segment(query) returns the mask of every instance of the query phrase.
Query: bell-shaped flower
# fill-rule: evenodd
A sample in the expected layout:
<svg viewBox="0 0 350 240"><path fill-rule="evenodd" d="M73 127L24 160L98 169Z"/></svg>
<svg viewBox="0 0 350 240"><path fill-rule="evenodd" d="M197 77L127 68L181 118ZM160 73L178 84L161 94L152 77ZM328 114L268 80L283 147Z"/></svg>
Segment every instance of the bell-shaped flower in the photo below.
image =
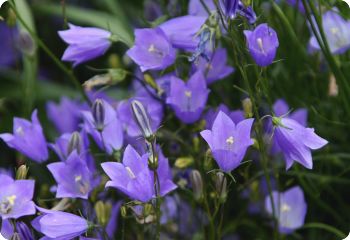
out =
<svg viewBox="0 0 350 240"><path fill-rule="evenodd" d="M96 185L93 174L88 167L87 162L78 155L76 151L73 151L65 162L58 162L47 165L48 168L54 177L58 185L57 188L56 197L59 198L69 197L70 198L80 198L87 199L91 191Z"/></svg>
<svg viewBox="0 0 350 240"><path fill-rule="evenodd" d="M69 29L67 30L59 31L58 33L62 40L69 44L62 57L62 60L65 61L73 62L73 65L76 66L82 63L98 57L103 55L107 51L111 45L111 41L110 39L112 35L109 31L102 29L91 27L82 27L69 24Z"/></svg>
<svg viewBox="0 0 350 240"><path fill-rule="evenodd" d="M153 29L135 29L135 43L133 47L127 51L127 54L135 63L139 65L142 72L149 70L162 70L166 68L174 63L176 57L176 53L167 35L159 28Z"/></svg>
<svg viewBox="0 0 350 240"><path fill-rule="evenodd" d="M103 169L111 179L111 180L106 183L106 187L112 187L116 188L125 194L130 198L134 200L138 200L143 202L147 202L156 196L154 185L154 173L148 168L148 162L149 154L145 154L140 156L132 146L128 145L125 150L122 163L114 162L106 162L101 164ZM160 152L158 162L159 165L157 170L160 188L159 190L160 195L163 196L172 191L177 187L172 180L172 176L168 161Z"/></svg>
<svg viewBox="0 0 350 240"><path fill-rule="evenodd" d="M182 80L173 76L171 80L170 93L166 100L167 104L169 104L173 109L177 117L183 122L188 124L193 123L199 119L205 107L210 90L207 88L206 81L201 71L196 71L186 83Z"/></svg>
<svg viewBox="0 0 350 240"><path fill-rule="evenodd" d="M46 140L44 136L42 128L37 116L37 110L34 110L31 117L32 122L25 119L19 118L14 117L13 134L8 133L0 134L0 138L6 142L8 146L15 149L21 153L35 161L40 163L45 161L48 157L48 152Z"/></svg>
<svg viewBox="0 0 350 240"><path fill-rule="evenodd" d="M279 227L279 231L284 234L289 234L293 232L304 225L305 218L307 210L307 205L304 198L304 194L301 188L297 186L291 188L284 192L273 191L272 196L274 205L275 215L274 217L277 219ZM265 199L265 208L268 214L273 215L273 209L271 203L272 202L269 195Z"/></svg>
<svg viewBox="0 0 350 240"><path fill-rule="evenodd" d="M223 14L228 18L233 19L237 16L236 15L239 3L239 0L219 0L219 5Z"/></svg>
<svg viewBox="0 0 350 240"><path fill-rule="evenodd" d="M258 66L264 67L271 64L275 58L278 46L279 46L279 42L277 34L274 30L265 23L256 27L253 31L245 30L244 32L249 50L249 52L252 57Z"/></svg>
<svg viewBox="0 0 350 240"><path fill-rule="evenodd" d="M118 116L116 111L107 101L103 100L98 100L102 103L103 111L103 116L102 123L97 123L91 111L82 111L82 114L84 121L83 127L86 132L91 135L100 148L100 149L105 150L108 154L112 154L113 151L120 150L123 144L123 130ZM102 129L98 128L101 127L96 125L102 125Z"/></svg>
<svg viewBox="0 0 350 240"><path fill-rule="evenodd" d="M222 171L229 172L238 167L243 159L245 155L247 148L253 144L253 141L250 136L252 126L254 119L247 119L240 122L236 125L229 116L224 113L220 111L217 116L214 122L211 130L205 130L200 133L201 135L208 144L212 152L213 156Z"/></svg>
<svg viewBox="0 0 350 240"><path fill-rule="evenodd" d="M299 163L308 169L312 169L313 165L311 152L311 148L313 150L321 148L327 144L328 142L324 139L320 137L315 133L313 128L307 128L302 125L296 121L290 118L284 117L273 117L272 121L275 127L274 134L275 142L281 150L284 156L286 163L286 169L288 170L292 165L295 161Z"/></svg>
<svg viewBox="0 0 350 240"><path fill-rule="evenodd" d="M350 20L346 20L340 16L336 10L337 9L325 12L322 17L322 24L330 50L334 54L342 54L347 51L350 47ZM315 36L312 36L310 40L310 45L311 49L316 50L320 50L320 47Z"/></svg>
<svg viewBox="0 0 350 240"><path fill-rule="evenodd" d="M54 239L59 240L64 240L73 239L81 235L87 231L89 227L89 224L87 220L83 218L73 214L65 212L57 211L49 211L34 219L31 223L35 230L45 235L43 239L48 240Z"/></svg>
<svg viewBox="0 0 350 240"><path fill-rule="evenodd" d="M8 176L9 175L0 174L1 191L0 192L0 216L3 220L10 219L15 219L19 218L23 216L31 215L35 214L36 211L34 202L32 201L34 190L35 182L32 180L15 180Z"/></svg>

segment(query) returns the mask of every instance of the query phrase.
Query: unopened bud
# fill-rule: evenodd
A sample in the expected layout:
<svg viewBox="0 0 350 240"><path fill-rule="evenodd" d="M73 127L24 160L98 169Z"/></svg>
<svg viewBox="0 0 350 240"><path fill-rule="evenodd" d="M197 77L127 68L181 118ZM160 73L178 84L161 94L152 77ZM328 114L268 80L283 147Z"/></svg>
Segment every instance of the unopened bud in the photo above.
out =
<svg viewBox="0 0 350 240"><path fill-rule="evenodd" d="M101 132L104 128L105 112L104 104L102 100L100 99L96 99L92 107L92 113L96 129Z"/></svg>
<svg viewBox="0 0 350 240"><path fill-rule="evenodd" d="M195 200L200 200L202 198L203 194L203 183L201 175L199 171L197 170L193 170L190 175L190 179L192 187Z"/></svg>
<svg viewBox="0 0 350 240"><path fill-rule="evenodd" d="M253 117L252 104L251 99L249 98L247 98L243 100L242 103L243 108L245 115L246 118L249 118Z"/></svg>
<svg viewBox="0 0 350 240"><path fill-rule="evenodd" d="M195 160L191 157L181 157L177 159L176 160L174 166L181 169L184 169L192 165L194 161Z"/></svg>
<svg viewBox="0 0 350 240"><path fill-rule="evenodd" d="M99 202L96 202L95 206L94 206L97 219L100 225L101 224L102 226L106 226L109 220L112 206L108 203L104 203L101 201L97 201Z"/></svg>
<svg viewBox="0 0 350 240"><path fill-rule="evenodd" d="M135 120L137 123L144 138L146 139L150 139L154 137L153 131L152 131L150 123L149 117L143 105L140 101L136 100L133 100L131 103L132 110Z"/></svg>
<svg viewBox="0 0 350 240"><path fill-rule="evenodd" d="M19 180L23 180L27 178L28 171L29 169L25 166L27 165L22 164L24 165L22 165L17 169L16 174L16 179Z"/></svg>
<svg viewBox="0 0 350 240"><path fill-rule="evenodd" d="M127 215L127 210L126 206L121 206L120 210L121 214L121 215L124 219Z"/></svg>
<svg viewBox="0 0 350 240"><path fill-rule="evenodd" d="M158 166L158 156L155 144L156 144L154 140L153 142L146 141L147 151L149 155L148 158L148 165L149 169L154 170L152 171L157 170Z"/></svg>
<svg viewBox="0 0 350 240"><path fill-rule="evenodd" d="M216 175L215 184L217 196L222 203L226 201L227 195L227 180L223 172L217 172Z"/></svg>
<svg viewBox="0 0 350 240"><path fill-rule="evenodd" d="M36 50L36 46L34 41L33 39L28 32L24 31L21 31L18 38L17 42L19 50L23 53L30 56L33 56Z"/></svg>
<svg viewBox="0 0 350 240"><path fill-rule="evenodd" d="M144 74L144 78L145 82L149 85L154 89L158 89L158 86L153 77L149 74Z"/></svg>
<svg viewBox="0 0 350 240"><path fill-rule="evenodd" d="M67 155L70 155L74 150L79 154L81 153L82 147L82 139L80 133L75 131L76 132L73 132L70 139L68 144Z"/></svg>

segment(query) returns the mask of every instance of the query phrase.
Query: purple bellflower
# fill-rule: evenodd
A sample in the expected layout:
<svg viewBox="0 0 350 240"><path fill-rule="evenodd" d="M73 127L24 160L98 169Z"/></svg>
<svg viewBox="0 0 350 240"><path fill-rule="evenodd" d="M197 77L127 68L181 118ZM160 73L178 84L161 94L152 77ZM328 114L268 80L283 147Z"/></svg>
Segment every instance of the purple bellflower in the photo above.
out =
<svg viewBox="0 0 350 240"><path fill-rule="evenodd" d="M208 17L208 13L200 1L201 0L190 0L188 8L188 13L189 15L198 16ZM204 0L204 2L208 8L209 9L212 11L212 10L216 9L216 7L213 1L214 0Z"/></svg>
<svg viewBox="0 0 350 240"><path fill-rule="evenodd" d="M201 71L197 71L197 72L193 74L187 83L180 79L172 76L171 83L170 94L167 98L166 102L172 107L175 112L176 116L183 122L188 124L193 123L199 119L206 104L209 92L210 92L206 85L206 81Z"/></svg>
<svg viewBox="0 0 350 240"><path fill-rule="evenodd" d="M19 218L23 216L31 215L35 214L36 211L34 202L32 200L34 192L34 188L35 182L32 180L15 180L7 175L0 174L0 182L2 186L0 193L0 216L3 220L10 219L15 219Z"/></svg>
<svg viewBox="0 0 350 240"><path fill-rule="evenodd" d="M84 120L84 124L83 127L86 132L91 135L100 148L104 150L109 154L111 154L115 151L120 150L123 145L123 132L122 128L121 123L117 114L117 112L107 101L103 100L97 100L101 102L101 106L103 114L102 114L100 119L101 123L96 122L93 115L91 111L82 111L82 115ZM101 126L101 131L98 130Z"/></svg>
<svg viewBox="0 0 350 240"><path fill-rule="evenodd" d="M112 180L107 182L106 187L112 187L116 188L128 196L132 199L147 202L155 197L154 180L154 175L148 166L148 162L149 154L145 154L140 156L132 146L128 145L125 150L123 158L123 163L109 162L102 163L102 168L111 179ZM170 167L167 159L160 153L159 156L159 165L157 170L160 186L160 195L163 196L172 191L177 187L172 180Z"/></svg>
<svg viewBox="0 0 350 240"><path fill-rule="evenodd" d="M13 134L8 133L0 134L0 138L6 142L9 147L13 148L35 161L40 163L46 161L48 157L48 152L46 140L44 136L42 128L37 116L37 110L34 110L31 117L32 122L25 119L19 118L14 117Z"/></svg>
<svg viewBox="0 0 350 240"><path fill-rule="evenodd" d="M132 48L128 50L127 55L136 63L140 66L142 72L149 70L162 70L166 68L174 63L176 57L176 53L169 40L168 36L159 27L154 29L135 29L135 44Z"/></svg>
<svg viewBox="0 0 350 240"><path fill-rule="evenodd" d="M43 233L47 237L41 238L44 240L66 240L73 239L81 235L87 231L89 227L88 221L83 218L70 213L63 212L59 211L50 211L36 218L32 222L32 226L39 232Z"/></svg>
<svg viewBox="0 0 350 240"><path fill-rule="evenodd" d="M272 120L273 124L275 127L274 134L275 142L283 153L286 163L286 169L288 170L292 165L295 161L301 164L308 169L312 169L313 165L311 152L311 148L313 150L321 148L327 144L328 142L324 139L320 137L315 133L313 128L307 128L302 125L296 121L290 118L284 117L273 117Z"/></svg>
<svg viewBox="0 0 350 240"><path fill-rule="evenodd" d="M325 33L330 49L333 54L342 54L347 51L350 47L350 21L342 18L336 11L332 10L333 11L328 11L323 14L322 19L322 23ZM312 36L310 40L310 45L311 49L316 50L320 50L320 47L317 41L315 36Z"/></svg>
<svg viewBox="0 0 350 240"><path fill-rule="evenodd" d="M59 31L58 33L62 40L63 40L69 45L62 56L62 60L65 61L73 62L73 66L76 66L82 63L103 55L107 51L111 45L111 41L110 39L112 35L110 32L102 29L91 27L82 27L69 24L69 30Z"/></svg>
<svg viewBox="0 0 350 240"><path fill-rule="evenodd" d="M214 158L218 164L221 169L226 172L229 172L238 167L245 155L247 148L253 144L253 140L251 139L250 134L252 126L254 119L247 119L242 121L236 125L225 113L219 112L214 122L211 130L205 130L200 133L201 135L208 144L212 152Z"/></svg>
<svg viewBox="0 0 350 240"><path fill-rule="evenodd" d="M254 24L256 22L257 18L256 14L251 6L247 6L247 7L240 1L239 0L238 6L237 13L242 16L246 18L250 24Z"/></svg>
<svg viewBox="0 0 350 240"><path fill-rule="evenodd" d="M272 63L275 58L277 50L279 43L278 39L277 34L274 30L266 24L261 24L254 29L253 31L245 30L244 33L246 37L249 50L250 54L256 63L258 65L262 67L268 66Z"/></svg>
<svg viewBox="0 0 350 240"><path fill-rule="evenodd" d="M289 234L296 230L304 225L305 218L307 210L307 205L304 198L304 193L300 187L296 186L296 187L291 188L284 192L280 193L276 191L272 191L272 196L273 200L276 218L279 224L279 231L285 234ZM268 214L273 215L273 213L270 196L265 197L265 208Z"/></svg>
<svg viewBox="0 0 350 240"><path fill-rule="evenodd" d="M240 1L238 0L219 0L219 5L223 14L228 18L233 19L237 16L236 15L238 7Z"/></svg>
<svg viewBox="0 0 350 240"><path fill-rule="evenodd" d="M76 151L73 151L65 162L60 162L52 163L47 166L50 171L58 184L56 195L57 198L62 198L66 197L88 199L89 194L96 184L94 180L93 172L91 172L87 165L86 161L79 156Z"/></svg>

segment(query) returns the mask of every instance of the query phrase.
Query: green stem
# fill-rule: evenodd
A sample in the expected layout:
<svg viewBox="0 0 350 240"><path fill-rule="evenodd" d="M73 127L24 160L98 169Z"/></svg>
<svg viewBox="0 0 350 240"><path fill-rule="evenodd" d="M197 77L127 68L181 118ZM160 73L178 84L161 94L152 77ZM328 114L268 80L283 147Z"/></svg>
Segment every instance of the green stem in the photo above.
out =
<svg viewBox="0 0 350 240"><path fill-rule="evenodd" d="M346 235L344 233L337 229L329 225L322 223L307 223L301 228L313 228L322 229L331 233L335 234L337 237L342 238L342 239L346 237Z"/></svg>

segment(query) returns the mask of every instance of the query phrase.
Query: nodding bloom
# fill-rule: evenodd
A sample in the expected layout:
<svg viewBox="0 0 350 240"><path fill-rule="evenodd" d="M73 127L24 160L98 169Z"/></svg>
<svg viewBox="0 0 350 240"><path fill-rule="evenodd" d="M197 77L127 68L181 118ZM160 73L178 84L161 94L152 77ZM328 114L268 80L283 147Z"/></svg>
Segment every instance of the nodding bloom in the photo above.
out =
<svg viewBox="0 0 350 240"><path fill-rule="evenodd" d="M9 175L0 174L0 182L2 186L0 193L0 216L3 220L10 219L17 219L23 216L31 215L35 214L36 211L34 202L32 201L34 190L35 182L32 180L15 180L8 176Z"/></svg>
<svg viewBox="0 0 350 240"><path fill-rule="evenodd" d="M275 58L277 50L279 43L278 39L277 34L274 30L265 23L256 27L253 31L245 30L244 32L249 50L249 52L252 57L258 66L264 67L271 64Z"/></svg>
<svg viewBox="0 0 350 240"><path fill-rule="evenodd" d="M31 117L32 122L25 119L15 117L13 121L13 134L8 133L0 134L0 138L6 142L8 146L15 149L21 153L35 161L40 163L46 161L48 157L48 152L46 140L44 136L42 128L37 116L37 110L34 110Z"/></svg>
<svg viewBox="0 0 350 240"><path fill-rule="evenodd" d="M197 72L193 74L187 83L180 79L173 76L171 80L170 93L166 100L167 104L171 106L175 112L176 116L183 122L188 124L193 123L199 119L206 104L208 96L210 91L206 85L206 81L201 71L197 71Z"/></svg>
<svg viewBox="0 0 350 240"><path fill-rule="evenodd" d="M69 24L69 29L67 30L59 31L58 33L62 40L66 42L69 46L65 51L62 57L62 60L65 61L73 62L73 66L76 66L82 63L93 59L103 55L107 51L111 45L111 39L112 33L103 29L91 27L82 27Z"/></svg>
<svg viewBox="0 0 350 240"><path fill-rule="evenodd" d="M176 53L167 35L159 27L154 29L135 29L135 43L133 47L127 51L127 55L139 66L142 72L149 70L162 70L166 68L174 63L176 57Z"/></svg>
<svg viewBox="0 0 350 240"><path fill-rule="evenodd" d="M286 169L288 170L292 165L295 161L299 163L308 169L312 169L313 165L311 151L311 149L315 150L321 148L327 144L328 142L324 139L320 137L315 133L313 128L307 128L302 125L296 121L290 118L286 117L273 117L272 121L275 128L274 133L275 142L281 150L284 156L286 163Z"/></svg>
<svg viewBox="0 0 350 240"><path fill-rule="evenodd" d="M273 209L271 204L271 200L269 194L265 199L265 208L268 214L276 218L279 224L279 231L285 234L289 234L293 232L304 225L305 218L307 210L307 205L304 198L304 194L301 188L296 186L291 188L284 192L273 191L272 194L275 212L275 216L273 216Z"/></svg>
<svg viewBox="0 0 350 240"><path fill-rule="evenodd" d="M209 58L209 62L205 60L207 59L199 58L198 64L194 64L195 69L199 69L202 71L206 78L207 84L211 84L228 76L232 73L233 73L235 69L227 64L227 53L226 49L222 48L218 48Z"/></svg>
<svg viewBox="0 0 350 240"><path fill-rule="evenodd" d="M57 188L56 197L58 198L62 198L66 197L88 199L89 194L96 185L93 174L90 170L85 160L78 155L76 151L73 151L69 156L65 162L60 162L52 163L47 166L49 170L52 174L58 184Z"/></svg>
<svg viewBox="0 0 350 240"><path fill-rule="evenodd" d="M322 17L322 26L324 30L330 49L333 54L342 54L346 52L350 47L350 21L342 18L335 10L331 10L324 13ZM315 36L311 36L310 43L311 49L316 50L320 50L320 47Z"/></svg>
<svg viewBox="0 0 350 240"><path fill-rule="evenodd" d="M143 202L147 202L156 196L154 185L154 173L148 168L148 162L149 154L145 154L140 156L132 146L128 145L125 150L122 163L114 162L106 162L101 164L103 169L111 179L111 180L106 183L106 187L112 187L116 188L134 200L138 200ZM160 188L160 195L163 196L172 191L177 187L172 180L171 172L168 161L160 151L158 162L159 165L157 170Z"/></svg>
<svg viewBox="0 0 350 240"><path fill-rule="evenodd" d="M35 230L45 235L43 239L48 240L55 239L62 240L73 239L85 233L89 229L89 224L87 220L83 218L73 214L65 212L57 211L47 211L40 216L34 219L31 223Z"/></svg>
<svg viewBox="0 0 350 240"><path fill-rule="evenodd" d="M211 130L205 130L200 133L201 135L208 144L212 152L214 158L221 169L226 172L229 172L238 167L245 155L247 148L253 144L253 140L251 139L250 134L252 126L254 119L247 119L240 122L236 125L229 116L224 113L220 111L217 116L214 122Z"/></svg>
<svg viewBox="0 0 350 240"><path fill-rule="evenodd" d="M120 150L123 144L123 130L118 116L116 110L106 101L98 98L100 105L103 110L98 112L100 113L98 117L96 117L96 110L93 115L92 111L82 111L83 120L84 120L83 128L87 133L91 135L97 144L101 149L106 151L110 155L115 151Z"/></svg>

